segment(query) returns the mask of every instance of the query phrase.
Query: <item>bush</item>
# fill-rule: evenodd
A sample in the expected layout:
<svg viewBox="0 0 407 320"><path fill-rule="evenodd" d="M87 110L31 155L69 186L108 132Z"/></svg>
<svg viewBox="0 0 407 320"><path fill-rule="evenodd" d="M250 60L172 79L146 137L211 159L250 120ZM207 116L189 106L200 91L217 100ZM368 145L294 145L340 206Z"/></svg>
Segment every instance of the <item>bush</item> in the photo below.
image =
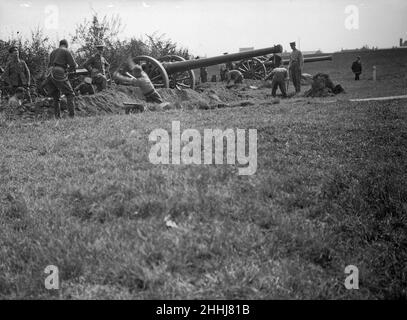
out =
<svg viewBox="0 0 407 320"><path fill-rule="evenodd" d="M130 40L121 40L117 37L124 31L124 27L121 18L117 16L99 18L95 13L90 20L86 19L78 25L72 38L72 42L80 46L76 53L77 63L80 65L95 52L95 45L98 43L104 43L106 47L104 54L105 57L111 65L111 70L117 69L123 61L125 61L129 56L148 55L156 58L170 54L179 55L185 58L189 58L189 53L187 49L178 47L176 43L167 38L165 34L160 34L154 33L150 35L146 35L146 40L132 37Z"/></svg>

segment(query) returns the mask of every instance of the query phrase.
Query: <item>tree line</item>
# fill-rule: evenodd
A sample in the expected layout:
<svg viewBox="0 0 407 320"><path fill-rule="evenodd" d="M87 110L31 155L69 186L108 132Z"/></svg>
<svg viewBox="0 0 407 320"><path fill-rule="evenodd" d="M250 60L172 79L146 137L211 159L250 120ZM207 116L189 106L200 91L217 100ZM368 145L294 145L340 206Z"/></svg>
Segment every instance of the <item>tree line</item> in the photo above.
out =
<svg viewBox="0 0 407 320"><path fill-rule="evenodd" d="M127 40L120 40L119 35L125 30L120 16L106 16L100 17L95 12L90 19L84 19L76 28L73 34L67 39L72 47L74 43L78 49L72 51L79 66L84 63L86 59L95 53L95 44L102 43L106 46L104 54L105 58L109 61L112 70L118 68L121 63L126 60L128 56L148 55L154 57L158 57L166 55L178 55L188 59L190 56L188 49L182 47L170 39L164 34L155 33L151 34L146 34L144 38L137 38L133 37ZM8 40L0 40L0 66L5 66L9 55L8 50L13 45L18 46L20 53L20 58L26 62L32 74L33 80L38 80L44 77L47 67L49 54L55 47L52 43L49 37L45 35L44 31L39 27L32 31L29 37L25 39L18 33L10 36Z"/></svg>

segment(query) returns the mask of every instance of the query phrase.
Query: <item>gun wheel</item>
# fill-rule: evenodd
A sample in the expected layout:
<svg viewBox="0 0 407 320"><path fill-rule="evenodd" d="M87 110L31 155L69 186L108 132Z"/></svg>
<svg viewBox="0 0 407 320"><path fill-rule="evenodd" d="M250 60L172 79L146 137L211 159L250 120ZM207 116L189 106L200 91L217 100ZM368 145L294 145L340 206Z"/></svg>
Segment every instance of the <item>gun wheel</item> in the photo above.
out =
<svg viewBox="0 0 407 320"><path fill-rule="evenodd" d="M266 68L261 60L257 58L253 58L251 59L244 60L237 64L236 69L240 71L243 75L245 79L259 80L263 80L266 76Z"/></svg>
<svg viewBox="0 0 407 320"><path fill-rule="evenodd" d="M149 77L155 88L169 88L169 80L168 75L162 64L157 60L151 57L147 56L137 56L132 59L134 63L138 64L142 67L144 72L146 72Z"/></svg>
<svg viewBox="0 0 407 320"><path fill-rule="evenodd" d="M178 89L184 89L189 88L194 89L195 87L195 75L193 70L187 70L189 71L180 72L172 74L169 75L169 87L173 89L175 88ZM160 62L167 63L175 62L180 61L186 61L183 57L175 55L168 55L162 57L158 59Z"/></svg>

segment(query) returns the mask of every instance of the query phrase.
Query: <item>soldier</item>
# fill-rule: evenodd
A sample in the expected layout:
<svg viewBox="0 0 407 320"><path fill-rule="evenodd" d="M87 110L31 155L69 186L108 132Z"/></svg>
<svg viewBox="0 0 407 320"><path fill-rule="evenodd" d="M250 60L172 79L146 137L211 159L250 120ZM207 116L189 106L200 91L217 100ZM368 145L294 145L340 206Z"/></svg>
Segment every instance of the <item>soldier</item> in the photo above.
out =
<svg viewBox="0 0 407 320"><path fill-rule="evenodd" d="M84 77L81 83L76 87L75 87L74 91L76 94L85 95L92 95L96 93L96 91L93 85L92 84L92 79L89 77Z"/></svg>
<svg viewBox="0 0 407 320"><path fill-rule="evenodd" d="M4 74L3 79L8 85L10 93L13 94L18 87L22 87L28 89L30 85L31 76L28 68L26 62L19 57L19 49L15 46L13 46L9 49L10 57L6 65ZM28 96L31 103L31 97L28 90L25 90Z"/></svg>
<svg viewBox="0 0 407 320"><path fill-rule="evenodd" d="M221 81L225 81L226 79L226 74L228 70L228 69L230 70L232 69L227 68L231 66L226 63L222 63L224 64L221 64L220 69L220 79ZM228 53L229 52L224 52L223 55L227 55Z"/></svg>
<svg viewBox="0 0 407 320"><path fill-rule="evenodd" d="M154 86L148 76L143 70L142 66L135 64L131 64L133 65L129 66L130 73L133 77L132 78L122 75L125 71L127 67L122 67L117 71L115 71L113 75L114 79L124 83L139 87L147 102L159 103L163 102L162 98L159 93L155 90Z"/></svg>
<svg viewBox="0 0 407 320"><path fill-rule="evenodd" d="M272 77L272 96L276 98L276 94L277 88L280 88L283 98L287 97L287 90L289 78L288 70L285 67L281 66L281 61L276 63L276 67L272 71L266 78L265 81Z"/></svg>
<svg viewBox="0 0 407 320"><path fill-rule="evenodd" d="M242 83L244 78L242 73L240 71L236 70L231 70L226 72L227 88L232 87L236 84L240 84Z"/></svg>
<svg viewBox="0 0 407 320"><path fill-rule="evenodd" d="M296 43L291 41L290 45L292 52L290 56L289 65L289 69L292 81L295 88L296 93L299 93L301 90L301 75L304 62L303 56L300 50L296 49Z"/></svg>
<svg viewBox="0 0 407 320"><path fill-rule="evenodd" d="M92 78L93 82L96 86L97 91L101 91L105 89L107 85L107 79L106 74L108 69L110 65L106 59L104 58L103 53L105 46L101 44L96 45L97 53L88 59L84 64L84 68L88 69Z"/></svg>
<svg viewBox="0 0 407 320"><path fill-rule="evenodd" d="M200 77L201 83L205 83L207 82L207 78L208 74L206 67L201 67L200 70Z"/></svg>
<svg viewBox="0 0 407 320"><path fill-rule="evenodd" d="M208 74L207 69L206 67L201 67L200 70L200 82L202 83L206 83L208 81L207 78ZM201 58L198 56L194 59L198 60Z"/></svg>
<svg viewBox="0 0 407 320"><path fill-rule="evenodd" d="M46 86L47 88L48 95L54 99L55 118L59 119L61 117L60 112L60 95L61 93L65 95L67 99L68 112L70 117L73 118L75 113L74 97L75 95L68 77L67 72L74 72L78 66L75 61L71 53L68 49L68 43L65 39L60 41L59 47L51 52L48 68L50 68Z"/></svg>
<svg viewBox="0 0 407 320"><path fill-rule="evenodd" d="M362 72L362 68L361 59L359 55L356 60L356 61L353 62L351 68L353 72L355 75L355 79L356 81L360 80L360 76Z"/></svg>

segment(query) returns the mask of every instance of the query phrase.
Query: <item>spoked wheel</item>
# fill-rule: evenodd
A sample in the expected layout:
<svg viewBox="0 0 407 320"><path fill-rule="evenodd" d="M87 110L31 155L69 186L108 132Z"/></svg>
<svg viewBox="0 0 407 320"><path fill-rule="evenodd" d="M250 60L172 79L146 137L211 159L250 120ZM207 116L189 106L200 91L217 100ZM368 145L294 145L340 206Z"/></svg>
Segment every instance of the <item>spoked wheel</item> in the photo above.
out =
<svg viewBox="0 0 407 320"><path fill-rule="evenodd" d="M194 89L195 87L195 75L192 69L187 71L170 74L169 77L169 87L173 89L175 88L178 89L182 89L189 88ZM169 56L164 56L158 59L160 62L164 62L164 63L168 62L185 61L183 57L175 55L167 55Z"/></svg>
<svg viewBox="0 0 407 320"><path fill-rule="evenodd" d="M144 72L146 72L149 77L155 88L169 88L169 80L168 75L162 64L157 60L151 57L147 56L139 56L132 58L133 63L141 65Z"/></svg>
<svg viewBox="0 0 407 320"><path fill-rule="evenodd" d="M261 60L257 58L253 58L246 60L242 61L238 64L236 69L240 71L243 75L245 79L259 80L263 80L266 76L266 68Z"/></svg>

